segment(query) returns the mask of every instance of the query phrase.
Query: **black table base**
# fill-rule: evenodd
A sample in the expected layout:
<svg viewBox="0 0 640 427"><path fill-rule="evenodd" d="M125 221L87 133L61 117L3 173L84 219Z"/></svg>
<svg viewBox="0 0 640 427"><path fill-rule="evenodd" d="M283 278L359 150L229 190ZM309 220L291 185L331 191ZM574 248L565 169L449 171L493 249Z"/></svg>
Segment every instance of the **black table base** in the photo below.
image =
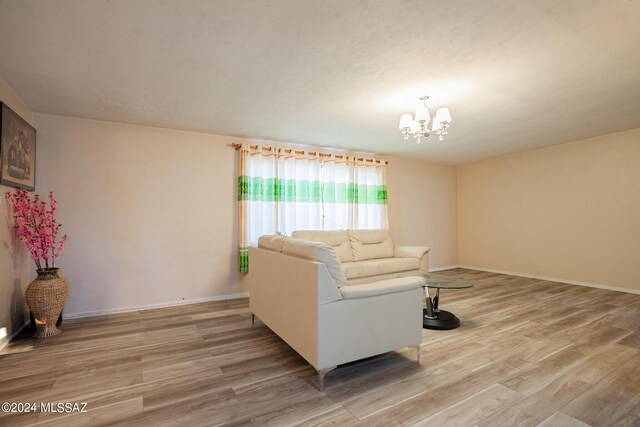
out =
<svg viewBox="0 0 640 427"><path fill-rule="evenodd" d="M429 329L442 330L448 330L457 328L460 324L460 320L452 313L444 310L440 310L434 313L433 312L433 317L429 317L428 310L423 308L423 328Z"/></svg>

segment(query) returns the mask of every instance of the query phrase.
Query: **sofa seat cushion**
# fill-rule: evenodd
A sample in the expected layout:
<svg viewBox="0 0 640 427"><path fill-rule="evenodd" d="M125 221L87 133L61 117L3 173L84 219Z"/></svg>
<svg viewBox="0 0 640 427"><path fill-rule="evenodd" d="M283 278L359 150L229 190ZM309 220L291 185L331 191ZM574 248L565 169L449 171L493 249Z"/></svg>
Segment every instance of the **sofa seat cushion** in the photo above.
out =
<svg viewBox="0 0 640 427"><path fill-rule="evenodd" d="M351 279L363 277L374 276L398 272L398 273L408 271L420 269L420 260L415 258L384 258L382 259L378 259L347 263L343 263L341 267L342 271L347 279Z"/></svg>
<svg viewBox="0 0 640 427"><path fill-rule="evenodd" d="M340 289L343 299L350 299L370 297L406 291L420 288L424 283L424 279L420 277L401 277L363 284L342 286Z"/></svg>
<svg viewBox="0 0 640 427"><path fill-rule="evenodd" d="M349 230L348 232L354 261L361 261L384 258L390 258L394 256L394 246L389 231L381 229L373 230L364 229L362 230Z"/></svg>
<svg viewBox="0 0 640 427"><path fill-rule="evenodd" d="M328 245L324 243L295 238L284 238L282 245L282 253L288 255L319 262L325 264L337 287L346 286L346 279L341 269L341 264L335 251Z"/></svg>
<svg viewBox="0 0 640 427"><path fill-rule="evenodd" d="M324 243L332 247L335 251L341 263L342 262L350 262L354 261L350 242L348 233L344 230L331 230L327 231L317 230L297 230L292 233L292 237L297 238Z"/></svg>

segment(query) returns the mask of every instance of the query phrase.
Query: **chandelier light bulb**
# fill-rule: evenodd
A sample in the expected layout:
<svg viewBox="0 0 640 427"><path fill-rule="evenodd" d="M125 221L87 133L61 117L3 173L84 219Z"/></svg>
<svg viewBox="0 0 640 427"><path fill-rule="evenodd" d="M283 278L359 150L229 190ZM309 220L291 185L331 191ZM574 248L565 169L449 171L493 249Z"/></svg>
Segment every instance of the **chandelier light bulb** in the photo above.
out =
<svg viewBox="0 0 640 427"><path fill-rule="evenodd" d="M439 108L436 113L436 116L440 122L444 122L451 123L451 116L449 111L448 108Z"/></svg>
<svg viewBox="0 0 640 427"><path fill-rule="evenodd" d="M403 114L400 119L399 128L400 129L402 130L407 129L411 129L413 124L413 119L411 115L412 114Z"/></svg>

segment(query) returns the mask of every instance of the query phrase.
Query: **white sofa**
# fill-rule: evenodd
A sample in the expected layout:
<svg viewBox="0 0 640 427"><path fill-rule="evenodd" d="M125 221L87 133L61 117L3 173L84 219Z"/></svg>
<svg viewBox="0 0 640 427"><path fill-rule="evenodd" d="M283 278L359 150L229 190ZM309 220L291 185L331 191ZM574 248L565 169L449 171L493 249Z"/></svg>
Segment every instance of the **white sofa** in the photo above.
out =
<svg viewBox="0 0 640 427"><path fill-rule="evenodd" d="M416 347L419 358L422 335L422 286L425 280L420 277L397 277L398 272L392 272L387 268L378 270L378 276L368 273L372 270L362 269L368 274L348 280L338 254L344 250L321 242L281 236L262 236L257 247L249 247L250 268L247 277L250 294L250 310L313 366L318 372L319 389L323 389L324 375L338 365L405 347ZM350 263L356 264L361 257L374 255L365 248ZM407 250L399 254L416 253L420 251ZM420 270L408 270L405 265L403 272ZM381 280L380 276L392 276Z"/></svg>

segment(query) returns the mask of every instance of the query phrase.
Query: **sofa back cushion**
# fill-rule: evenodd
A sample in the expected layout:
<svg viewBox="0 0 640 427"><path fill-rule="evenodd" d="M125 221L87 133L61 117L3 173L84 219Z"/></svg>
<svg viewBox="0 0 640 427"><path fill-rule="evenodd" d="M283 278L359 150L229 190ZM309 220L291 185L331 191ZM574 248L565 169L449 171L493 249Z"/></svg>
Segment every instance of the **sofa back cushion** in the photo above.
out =
<svg viewBox="0 0 640 427"><path fill-rule="evenodd" d="M341 269L341 264L336 253L332 247L324 243L295 238L284 238L282 245L282 253L284 254L319 262L326 264L327 268L337 287L346 285L346 279Z"/></svg>
<svg viewBox="0 0 640 427"><path fill-rule="evenodd" d="M258 247L261 248L271 250L277 252L282 252L282 245L286 236L278 235L264 235L259 238L258 243Z"/></svg>
<svg viewBox="0 0 640 427"><path fill-rule="evenodd" d="M335 251L341 263L354 261L348 233L344 230L333 230L329 231L313 230L301 230L292 232L292 237L311 241L322 242L332 247Z"/></svg>
<svg viewBox="0 0 640 427"><path fill-rule="evenodd" d="M372 230L365 229L361 230L348 230L351 247L353 254L354 261L360 261L383 258L392 258L394 255L394 249L390 234L388 230Z"/></svg>

